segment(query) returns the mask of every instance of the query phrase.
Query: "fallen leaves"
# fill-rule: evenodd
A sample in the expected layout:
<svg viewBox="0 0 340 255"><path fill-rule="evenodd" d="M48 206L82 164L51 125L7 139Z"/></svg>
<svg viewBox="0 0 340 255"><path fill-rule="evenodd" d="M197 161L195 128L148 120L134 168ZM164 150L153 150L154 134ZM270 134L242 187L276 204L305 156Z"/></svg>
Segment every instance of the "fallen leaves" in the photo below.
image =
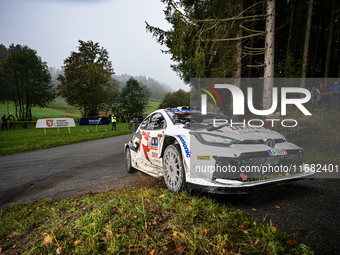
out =
<svg viewBox="0 0 340 255"><path fill-rule="evenodd" d="M253 211L257 211L257 209L253 208L252 209Z"/></svg>
<svg viewBox="0 0 340 255"><path fill-rule="evenodd" d="M208 229L204 228L204 235L207 236Z"/></svg>
<svg viewBox="0 0 340 255"><path fill-rule="evenodd" d="M164 198L166 196L163 194L158 197L160 198Z"/></svg>
<svg viewBox="0 0 340 255"><path fill-rule="evenodd" d="M176 249L180 251L182 248L183 247L179 244L176 244L175 242L176 248Z"/></svg>
<svg viewBox="0 0 340 255"><path fill-rule="evenodd" d="M278 232L277 231L276 227L274 227L272 226L271 228L274 233Z"/></svg>
<svg viewBox="0 0 340 255"><path fill-rule="evenodd" d="M276 209L280 209L280 206L275 206Z"/></svg>
<svg viewBox="0 0 340 255"><path fill-rule="evenodd" d="M52 237L51 236L47 236L44 238L44 242L42 243L47 244L51 244L52 242Z"/></svg>
<svg viewBox="0 0 340 255"><path fill-rule="evenodd" d="M261 239L257 238L254 244L256 246L258 243L259 245L260 240Z"/></svg>
<svg viewBox="0 0 340 255"><path fill-rule="evenodd" d="M287 243L289 246L293 248L297 246L298 245L297 241L293 240L288 240Z"/></svg>
<svg viewBox="0 0 340 255"><path fill-rule="evenodd" d="M81 241L82 240L78 240L73 243L76 245L78 245Z"/></svg>
<svg viewBox="0 0 340 255"><path fill-rule="evenodd" d="M150 253L150 255L153 255L155 251L155 249L153 249Z"/></svg>

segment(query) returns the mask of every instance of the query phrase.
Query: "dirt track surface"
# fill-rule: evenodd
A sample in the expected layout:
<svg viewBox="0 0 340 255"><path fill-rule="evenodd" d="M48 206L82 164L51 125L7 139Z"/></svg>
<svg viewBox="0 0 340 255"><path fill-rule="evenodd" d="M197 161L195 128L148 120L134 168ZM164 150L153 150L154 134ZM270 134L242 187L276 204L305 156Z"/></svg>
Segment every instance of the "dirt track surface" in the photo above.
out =
<svg viewBox="0 0 340 255"><path fill-rule="evenodd" d="M72 196L76 196L91 192L95 193L130 186L164 186L164 182L136 171L131 174L126 173L123 146L133 135L121 136L36 151L0 157L1 162L0 171L0 209L16 204L27 204L46 199L59 199ZM250 194L239 196L210 196L220 202L238 208L260 220L271 221L279 230L296 236L302 241L312 247L317 254L340 254L340 198L339 194L340 188L340 179L316 179L312 181L306 180L259 189Z"/></svg>

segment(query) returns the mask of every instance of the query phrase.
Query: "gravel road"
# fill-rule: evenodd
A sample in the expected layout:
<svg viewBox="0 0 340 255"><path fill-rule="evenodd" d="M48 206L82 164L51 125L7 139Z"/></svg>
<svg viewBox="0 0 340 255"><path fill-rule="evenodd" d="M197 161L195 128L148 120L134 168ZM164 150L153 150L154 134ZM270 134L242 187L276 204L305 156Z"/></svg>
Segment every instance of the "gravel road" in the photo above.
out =
<svg viewBox="0 0 340 255"><path fill-rule="evenodd" d="M67 197L80 195L91 192L95 193L132 185L137 186L164 186L164 182L136 171L132 174L126 173L123 149L123 144L129 140L132 135L120 136L30 152L1 157L0 176L0 209L16 204L27 204L46 199L59 199ZM340 189L340 179L316 179L311 181L306 180L260 189L248 195L228 196L211 196L221 203L228 204L245 212L260 220L271 221L279 230L296 236L302 241L311 246L317 254L340 254L340 197L338 193Z"/></svg>

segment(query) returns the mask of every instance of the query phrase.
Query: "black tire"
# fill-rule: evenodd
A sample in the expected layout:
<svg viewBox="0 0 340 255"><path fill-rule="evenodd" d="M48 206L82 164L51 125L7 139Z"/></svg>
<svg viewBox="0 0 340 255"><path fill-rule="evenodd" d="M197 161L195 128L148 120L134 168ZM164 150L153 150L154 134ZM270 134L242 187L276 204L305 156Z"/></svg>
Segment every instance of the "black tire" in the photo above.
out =
<svg viewBox="0 0 340 255"><path fill-rule="evenodd" d="M131 153L129 148L128 146L125 150L125 157L126 165L126 169L128 173L131 173L133 169L131 165Z"/></svg>
<svg viewBox="0 0 340 255"><path fill-rule="evenodd" d="M164 178L166 185L168 189L174 192L181 192L186 190L185 170L183 165L182 156L180 152L181 151L179 145L169 145L165 150L163 157L163 164Z"/></svg>

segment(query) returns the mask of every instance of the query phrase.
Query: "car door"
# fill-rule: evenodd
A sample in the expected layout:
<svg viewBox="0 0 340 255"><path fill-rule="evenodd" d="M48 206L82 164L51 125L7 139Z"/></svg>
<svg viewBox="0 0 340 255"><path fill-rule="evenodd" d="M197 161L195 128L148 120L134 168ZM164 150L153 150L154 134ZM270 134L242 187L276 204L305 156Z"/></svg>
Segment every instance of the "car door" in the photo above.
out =
<svg viewBox="0 0 340 255"><path fill-rule="evenodd" d="M157 172L162 165L162 161L160 157L159 159L159 153L158 149L159 145L159 139L160 135L163 135L166 129L166 121L162 113L160 112L155 112L151 117L146 130L150 137L148 141L150 143L148 143L150 150L149 155L150 155L148 163L151 167L157 168Z"/></svg>
<svg viewBox="0 0 340 255"><path fill-rule="evenodd" d="M136 158L136 163L138 166L137 168L148 173L153 171L150 170L150 164L148 163L150 160L149 154L150 148L149 144L151 144L151 138L150 133L147 129L149 123L152 115L149 115L142 121L140 125L135 134L133 144L134 142L135 147L139 149L136 150L137 155Z"/></svg>
<svg viewBox="0 0 340 255"><path fill-rule="evenodd" d="M162 164L162 160L158 156L160 155L158 154L159 140L158 135L164 133L166 126L166 122L162 113L157 112L150 115L144 119L135 135L136 141L138 144L138 168L146 172L155 176L160 176L162 173L161 168Z"/></svg>

